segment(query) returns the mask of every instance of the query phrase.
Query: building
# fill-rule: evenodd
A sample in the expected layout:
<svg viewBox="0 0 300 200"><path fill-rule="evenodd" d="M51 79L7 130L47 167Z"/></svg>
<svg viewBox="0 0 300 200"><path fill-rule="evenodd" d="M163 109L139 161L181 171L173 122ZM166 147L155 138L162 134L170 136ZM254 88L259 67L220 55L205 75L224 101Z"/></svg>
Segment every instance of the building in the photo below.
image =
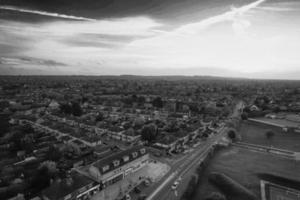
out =
<svg viewBox="0 0 300 200"><path fill-rule="evenodd" d="M300 194L299 182L295 184L295 183L288 181L287 180L283 186L281 183L275 183L264 180L262 180L260 181L261 189L261 199L264 200L300 200Z"/></svg>
<svg viewBox="0 0 300 200"><path fill-rule="evenodd" d="M107 145L99 145L94 148L94 153L93 151L94 155L95 155L99 157L105 157L113 153L113 151L114 147Z"/></svg>
<svg viewBox="0 0 300 200"><path fill-rule="evenodd" d="M260 109L255 105L253 105L249 108L251 112L256 111L260 111Z"/></svg>
<svg viewBox="0 0 300 200"><path fill-rule="evenodd" d="M84 200L95 194L100 188L100 184L87 177L84 176L78 173L75 172L70 174L68 178L64 180L53 182L49 187L42 191L41 196L43 200Z"/></svg>
<svg viewBox="0 0 300 200"><path fill-rule="evenodd" d="M54 100L52 100L49 104L48 106L50 110L58 110L60 105L59 104L59 103Z"/></svg>
<svg viewBox="0 0 300 200"><path fill-rule="evenodd" d="M103 159L97 161L90 166L88 170L89 175L95 180L101 184L104 188L119 181L123 179L127 176L136 171L147 165L149 160L149 155L145 147L141 146L137 146L127 150L113 154Z"/></svg>

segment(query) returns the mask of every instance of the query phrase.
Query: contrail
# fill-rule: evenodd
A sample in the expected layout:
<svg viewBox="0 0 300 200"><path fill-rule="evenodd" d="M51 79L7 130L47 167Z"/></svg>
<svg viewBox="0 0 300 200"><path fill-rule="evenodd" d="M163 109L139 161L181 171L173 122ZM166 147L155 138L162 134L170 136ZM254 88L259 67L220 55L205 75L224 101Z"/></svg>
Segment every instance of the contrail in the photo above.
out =
<svg viewBox="0 0 300 200"><path fill-rule="evenodd" d="M61 14L57 13L53 13L44 11L33 10L25 9L20 8L11 6L0 6L0 9L5 10L9 10L19 12L35 14L45 16L55 17L59 18L68 19L76 20L91 21L96 21L96 19L81 17L70 15Z"/></svg>
<svg viewBox="0 0 300 200"><path fill-rule="evenodd" d="M193 33L198 30L200 30L207 27L215 24L218 23L226 21L230 21L234 20L236 16L242 15L246 13L248 11L255 8L261 4L262 3L266 1L267 0L258 0L256 1L238 8L236 8L232 7L231 10L226 12L222 14L207 18L196 23L190 24L183 26L178 29L177 28L177 32L186 34L187 33Z"/></svg>

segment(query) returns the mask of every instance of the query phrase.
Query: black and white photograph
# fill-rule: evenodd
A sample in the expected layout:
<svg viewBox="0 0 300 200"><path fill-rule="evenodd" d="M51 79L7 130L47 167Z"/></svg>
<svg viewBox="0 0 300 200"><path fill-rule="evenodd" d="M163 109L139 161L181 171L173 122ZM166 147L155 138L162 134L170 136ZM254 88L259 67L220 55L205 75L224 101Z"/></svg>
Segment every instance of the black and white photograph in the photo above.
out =
<svg viewBox="0 0 300 200"><path fill-rule="evenodd" d="M0 0L0 200L300 200L300 0Z"/></svg>

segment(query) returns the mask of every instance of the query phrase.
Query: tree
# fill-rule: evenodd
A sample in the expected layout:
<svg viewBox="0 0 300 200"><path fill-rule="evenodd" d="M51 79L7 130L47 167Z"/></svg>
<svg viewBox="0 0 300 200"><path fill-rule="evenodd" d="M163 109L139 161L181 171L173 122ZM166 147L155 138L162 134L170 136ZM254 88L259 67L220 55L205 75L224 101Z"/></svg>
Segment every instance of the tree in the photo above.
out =
<svg viewBox="0 0 300 200"><path fill-rule="evenodd" d="M59 107L61 112L65 114L71 114L72 112L72 106L68 103L62 103L62 105L61 103Z"/></svg>
<svg viewBox="0 0 300 200"><path fill-rule="evenodd" d="M145 97L143 96L139 96L137 100L139 104L141 104L145 103Z"/></svg>
<svg viewBox="0 0 300 200"><path fill-rule="evenodd" d="M197 178L198 179L196 175L193 175L190 180L186 189L183 195L183 199L187 199L186 200L192 199L197 189L198 182Z"/></svg>
<svg viewBox="0 0 300 200"><path fill-rule="evenodd" d="M57 161L61 159L62 157L62 153L59 149L54 147L55 146L50 146L48 151L47 158L48 160L53 161Z"/></svg>
<svg viewBox="0 0 300 200"><path fill-rule="evenodd" d="M31 187L35 189L37 191L39 191L49 186L50 184L50 180L56 176L57 172L56 163L51 161L46 161L42 163L41 164L33 178L31 183Z"/></svg>
<svg viewBox="0 0 300 200"><path fill-rule="evenodd" d="M175 132L179 130L178 123L175 121L170 121L167 125L165 129L167 132Z"/></svg>
<svg viewBox="0 0 300 200"><path fill-rule="evenodd" d="M163 102L161 97L156 97L152 102L152 104L154 107L161 108L163 107Z"/></svg>
<svg viewBox="0 0 300 200"><path fill-rule="evenodd" d="M189 108L191 112L196 114L200 113L200 111L197 105L191 104L193 105L189 105Z"/></svg>
<svg viewBox="0 0 300 200"><path fill-rule="evenodd" d="M231 110L229 106L225 106L222 111L222 116L226 117L230 114Z"/></svg>
<svg viewBox="0 0 300 200"><path fill-rule="evenodd" d="M28 134L24 136L21 140L21 148L25 150L27 153L31 153L33 150L33 145L35 141L33 134Z"/></svg>
<svg viewBox="0 0 300 200"><path fill-rule="evenodd" d="M75 116L81 116L83 112L81 107L79 103L77 102L73 102L72 105L72 114Z"/></svg>
<svg viewBox="0 0 300 200"><path fill-rule="evenodd" d="M241 116L242 121L243 120L247 120L248 118L248 114L246 113L242 113Z"/></svg>
<svg viewBox="0 0 300 200"><path fill-rule="evenodd" d="M51 176L55 175L55 174L57 171L56 162L52 161L45 161L41 163L39 169L46 168L47 168L48 171L46 172Z"/></svg>
<svg viewBox="0 0 300 200"><path fill-rule="evenodd" d="M5 133L9 131L9 125L10 127L9 121L10 119L8 114L0 114L0 137L2 137Z"/></svg>
<svg viewBox="0 0 300 200"><path fill-rule="evenodd" d="M34 132L34 130L30 124L26 124L22 126L21 125L21 130L24 135L27 134L35 133Z"/></svg>
<svg viewBox="0 0 300 200"><path fill-rule="evenodd" d="M141 135L142 139L148 141L148 142L152 142L156 139L157 135L157 129L156 125L152 124L148 124L150 125L147 125L142 128Z"/></svg>
<svg viewBox="0 0 300 200"><path fill-rule="evenodd" d="M133 126L135 129L139 129L142 128L143 124L144 126L145 120L141 117L139 117L135 119L133 125Z"/></svg>
<svg viewBox="0 0 300 200"><path fill-rule="evenodd" d="M98 122L104 120L104 116L102 112L99 112L96 117L96 121Z"/></svg>
<svg viewBox="0 0 300 200"><path fill-rule="evenodd" d="M236 138L236 133L232 130L231 129L228 133L228 137L232 140L235 140Z"/></svg>

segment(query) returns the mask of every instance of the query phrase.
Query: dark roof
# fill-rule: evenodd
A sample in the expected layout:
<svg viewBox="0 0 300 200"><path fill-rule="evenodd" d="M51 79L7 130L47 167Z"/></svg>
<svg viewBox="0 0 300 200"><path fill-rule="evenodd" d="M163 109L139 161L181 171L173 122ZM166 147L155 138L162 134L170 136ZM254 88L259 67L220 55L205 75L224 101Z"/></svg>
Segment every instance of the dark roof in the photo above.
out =
<svg viewBox="0 0 300 200"><path fill-rule="evenodd" d="M101 174L103 174L111 171L117 168L118 168L126 163L128 163L148 153L145 147L141 146L136 146L129 149L113 154L112 155L100 160L99 160L92 164L94 167L98 168ZM115 160L119 160L120 164L119 165L115 167L113 163ZM129 160L128 161L124 161L122 157L129 156ZM109 169L105 171L103 171L103 167L109 165ZM137 152L137 156L134 158L132 154L133 152ZM145 149L145 153L143 154L141 153L140 149Z"/></svg>
<svg viewBox="0 0 300 200"><path fill-rule="evenodd" d="M295 179L290 179L285 177L279 176L272 174L258 174L258 177L265 181L272 182L270 183L276 184L281 186L290 188L295 190L299 190L300 192L300 181Z"/></svg>
<svg viewBox="0 0 300 200"><path fill-rule="evenodd" d="M166 135L162 137L158 142L159 143L168 145L173 143L178 139L173 135Z"/></svg>
<svg viewBox="0 0 300 200"><path fill-rule="evenodd" d="M54 183L42 192L42 195L47 197L48 199L53 200L57 200L62 198L66 196L67 195L71 194L78 195L74 193L76 193L79 191L76 191L86 186L93 185L94 183L94 181L78 173L72 173L71 176L72 179L71 184L67 184L67 181L65 180L59 181L61 182L56 182Z"/></svg>
<svg viewBox="0 0 300 200"><path fill-rule="evenodd" d="M108 151L110 151L112 147L108 145L97 145L94 149L95 152L98 153L102 153Z"/></svg>

